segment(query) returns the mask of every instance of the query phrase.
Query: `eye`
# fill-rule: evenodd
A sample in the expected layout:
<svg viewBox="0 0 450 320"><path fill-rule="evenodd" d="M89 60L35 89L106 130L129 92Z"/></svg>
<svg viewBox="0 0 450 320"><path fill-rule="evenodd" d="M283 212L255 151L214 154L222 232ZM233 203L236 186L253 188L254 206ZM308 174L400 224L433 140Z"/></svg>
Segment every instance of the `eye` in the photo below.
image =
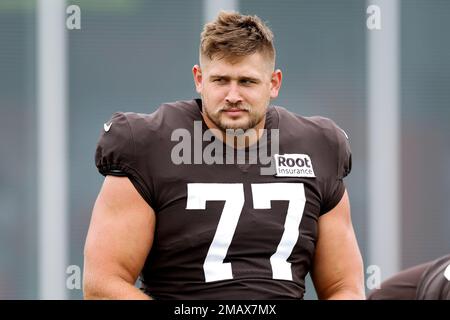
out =
<svg viewBox="0 0 450 320"><path fill-rule="evenodd" d="M248 79L244 79L240 81L241 84L248 85L253 84L256 82Z"/></svg>

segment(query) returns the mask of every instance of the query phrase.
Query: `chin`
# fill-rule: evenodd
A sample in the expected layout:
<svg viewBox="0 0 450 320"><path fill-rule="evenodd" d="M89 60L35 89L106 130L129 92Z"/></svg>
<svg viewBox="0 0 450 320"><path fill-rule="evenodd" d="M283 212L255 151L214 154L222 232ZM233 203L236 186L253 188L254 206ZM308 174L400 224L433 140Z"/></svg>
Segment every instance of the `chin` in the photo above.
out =
<svg viewBox="0 0 450 320"><path fill-rule="evenodd" d="M221 121L221 127L225 129L231 129L235 130L239 129L246 130L250 128L249 125L249 121L243 120L229 120L225 121Z"/></svg>

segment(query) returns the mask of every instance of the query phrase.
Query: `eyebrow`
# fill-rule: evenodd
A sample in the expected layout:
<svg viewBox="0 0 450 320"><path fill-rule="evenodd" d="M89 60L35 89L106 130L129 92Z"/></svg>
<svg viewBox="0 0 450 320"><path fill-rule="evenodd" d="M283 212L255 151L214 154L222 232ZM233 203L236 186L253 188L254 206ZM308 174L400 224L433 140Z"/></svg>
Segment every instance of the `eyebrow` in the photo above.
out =
<svg viewBox="0 0 450 320"><path fill-rule="evenodd" d="M256 78L257 77L246 76L245 76L238 77L238 80L243 81L241 80L246 80L256 82L260 82L260 79ZM212 74L214 75L210 75L210 79L219 79L230 80L231 78L232 77L223 75L215 74L217 75Z"/></svg>

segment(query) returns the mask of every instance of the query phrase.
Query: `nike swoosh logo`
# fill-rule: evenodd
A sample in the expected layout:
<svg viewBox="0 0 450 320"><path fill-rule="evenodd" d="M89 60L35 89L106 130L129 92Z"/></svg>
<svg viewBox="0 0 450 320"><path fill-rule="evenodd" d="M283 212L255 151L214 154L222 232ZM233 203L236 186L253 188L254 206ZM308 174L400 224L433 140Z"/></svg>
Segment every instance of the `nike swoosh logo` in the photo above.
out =
<svg viewBox="0 0 450 320"><path fill-rule="evenodd" d="M107 132L110 130L112 123L112 121L109 125L105 123L104 125L104 129L106 133Z"/></svg>

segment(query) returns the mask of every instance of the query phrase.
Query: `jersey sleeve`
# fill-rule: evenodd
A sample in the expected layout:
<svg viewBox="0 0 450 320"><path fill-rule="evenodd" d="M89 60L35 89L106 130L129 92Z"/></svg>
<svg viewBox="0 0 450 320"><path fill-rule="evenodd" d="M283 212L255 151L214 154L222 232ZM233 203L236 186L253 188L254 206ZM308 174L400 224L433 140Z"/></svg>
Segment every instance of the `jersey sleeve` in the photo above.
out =
<svg viewBox="0 0 450 320"><path fill-rule="evenodd" d="M98 170L104 176L110 175L115 176L127 176L140 194L149 205L151 205L151 194L147 185L139 169L139 164L136 155L136 146L134 141L132 128L125 113L117 112L112 115L110 120L106 123L98 141L95 154L95 163Z"/></svg>
<svg viewBox="0 0 450 320"><path fill-rule="evenodd" d="M335 169L331 171L330 175L326 180L324 186L323 203L321 209L321 214L327 213L337 205L341 199L345 191L345 185L343 179L350 173L352 166L352 156L348 137L344 130L343 130L331 120L327 119L326 138L330 147L330 161L335 162L332 165Z"/></svg>

